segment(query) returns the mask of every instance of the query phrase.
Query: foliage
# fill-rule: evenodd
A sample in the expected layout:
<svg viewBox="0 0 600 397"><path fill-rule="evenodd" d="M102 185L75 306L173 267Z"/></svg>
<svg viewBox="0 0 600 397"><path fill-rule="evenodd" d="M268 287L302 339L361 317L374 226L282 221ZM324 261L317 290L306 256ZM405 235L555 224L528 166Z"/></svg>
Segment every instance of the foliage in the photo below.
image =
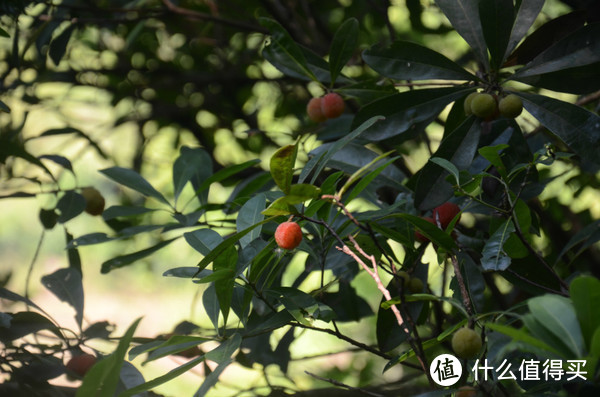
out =
<svg viewBox="0 0 600 397"><path fill-rule="evenodd" d="M379 376L353 385L318 375L313 377L352 390L377 393L437 393L428 365L438 354L449 352L450 335L465 324L482 332L485 347L478 358L500 365L506 357L518 368L517 360L586 359L587 381L555 382L480 379L467 370L458 385L473 384L484 394L502 396L523 393L584 395L599 391L600 317L596 305L600 269L598 213L579 211L546 194L565 169L577 198L588 188L597 196L600 140L599 91L600 39L597 7L569 12L546 21L542 0L437 1L427 9L442 12L452 26L423 27L421 2L406 2L413 30L397 32L382 1L382 13L358 1L346 6L308 2L303 11L270 2L242 2L231 9L212 2L135 1L89 5L85 2L66 0L58 4L39 2L20 9L18 2L4 8L2 34L13 40L4 65L1 109L12 114L26 105L61 108L36 90L46 82L65 82L72 89L82 85L107 94L117 117L110 129L133 123L140 138L129 167L112 165L99 171L115 188L141 199L107 208L101 216L113 233L95 232L72 236L67 223L86 209L80 186L64 188L64 172L76 175L77 167L65 155L30 151L30 142L63 135L74 136L107 161L112 160L100 141L83 127L50 128L31 138L23 135L27 112L21 124L6 115L0 140L4 199L36 197L38 191L55 196L55 205L40 209L40 223L46 229L65 227L68 266L42 278L42 285L75 309L79 331L65 330L24 294L0 288L0 299L26 304L28 310L0 313L0 339L5 347L0 362L8 380L0 390L15 394L70 393L47 382L65 372L63 358L95 339L113 339L109 323L85 324L80 251L90 245L151 235L149 246L111 258L102 264L101 273L119 272L182 239L200 254L198 261L171 268L163 276L186 278L198 285L212 329L191 323L180 324L169 337L144 339L133 337L139 320L133 321L111 352L95 352L102 358L87 374L75 395L139 396L203 363L208 374L193 395L206 395L229 365L257 368L274 364L285 375L293 358L291 345L301 332L328 334L383 361L383 372L400 365L418 382L400 382L388 390ZM169 185L159 185L144 172L144 151L153 139L175 125L178 156L172 164ZM527 113L515 119L500 117L482 119L464 113L464 98L478 90L499 96L518 95ZM328 92L342 94L349 108L343 116L318 124L309 122L304 110L309 98ZM178 368L148 381L127 361L144 354L148 362L197 347L196 355ZM272 236L278 224L291 219L303 226L304 240L294 252L278 250ZM460 205L461 213L445 229L424 219L447 200ZM464 53L435 50L425 33L448 41L453 28L468 45ZM364 273L377 288L379 307L371 307L357 286ZM266 378L266 386L246 391L262 394L296 390L287 383L273 384ZM219 137L225 129L231 153L239 149L245 155L237 162L223 155ZM363 335L347 331L358 321L368 324L375 343L361 341ZM400 271L424 282L424 291L409 291ZM293 261L302 261L302 271L286 284ZM215 197L216 186L231 186L229 197ZM197 346L208 342L217 345L211 351ZM415 240L417 230L427 241Z"/></svg>

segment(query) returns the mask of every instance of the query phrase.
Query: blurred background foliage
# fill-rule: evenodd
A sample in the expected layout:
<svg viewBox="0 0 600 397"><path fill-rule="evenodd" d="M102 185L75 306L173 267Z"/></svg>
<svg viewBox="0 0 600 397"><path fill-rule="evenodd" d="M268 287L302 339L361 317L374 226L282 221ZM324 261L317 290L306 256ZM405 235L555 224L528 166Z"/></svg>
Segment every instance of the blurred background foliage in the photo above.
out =
<svg viewBox="0 0 600 397"><path fill-rule="evenodd" d="M209 153L212 171L258 158L261 166L249 168L211 187L209 201L218 203L236 199L235 190L268 174L268 160L278 148L303 136L299 165L307 160L306 154L323 142L335 141L346 133L351 122L350 114L321 126L308 122L305 105L311 97L323 94L328 87L284 75L261 56L268 31L258 23L258 16L276 19L298 43L322 57L327 54L335 30L350 16L359 19L358 49L342 73L361 84L350 88L345 80L337 83L345 89L351 114L385 91L381 89L370 96L369 83L395 91L389 80L381 79L362 61L361 52L375 44L401 39L420 43L467 67L475 62L468 47L431 0L390 1L222 0L53 1L7 1L0 3L0 102L6 112L0 113L1 284L13 290L56 303L36 280L65 263L65 231L76 237L92 230L112 233L125 225L89 217L78 217L65 224L65 229L42 232L38 210L55 206L58 199L54 192L92 185L101 190L110 205L140 205L144 199L130 190L115 187L96 171L116 165L139 171L163 194L172 194L170 167L182 146L201 146ZM152 336L170 331L174 323L187 319L210 325L208 318L197 308L198 286L181 279L165 279L159 276L176 263L185 263L196 251L181 241L125 270L98 277L100 263L122 252L145 248L155 236L149 235L81 249L88 321L109 319L123 327L143 313L142 333ZM540 197L538 209L544 232L535 244L549 258L558 258L551 241L566 241L600 217L600 188L597 166L585 163L580 168L561 162L541 172L554 179ZM447 111L423 132L377 143L377 150L411 154L396 164L408 177L420 169L440 143ZM303 361L301 369L323 364L331 377L359 386L381 375L370 357L349 360L344 354L338 362ZM531 30L575 9L597 18L594 0L548 0ZM600 252L596 244L564 264L563 274L579 268L600 277ZM336 350L333 337L297 341L298 350L307 355ZM375 309L381 300L369 278L359 279L357 290ZM373 329L360 323L344 330L374 341ZM297 371L294 380L302 389L324 384ZM168 215L159 211L145 215L145 224L163 224ZM580 99L576 94L552 94L571 103ZM175 395L186 389L185 383L163 389ZM395 191L378 191L380 199L393 201ZM589 110L598 111L598 99L583 103ZM194 193L187 189L179 203L185 203ZM474 224L477 219L466 216L463 222ZM385 376L394 379L398 374L389 370ZM164 368L149 370L155 374L164 373Z"/></svg>

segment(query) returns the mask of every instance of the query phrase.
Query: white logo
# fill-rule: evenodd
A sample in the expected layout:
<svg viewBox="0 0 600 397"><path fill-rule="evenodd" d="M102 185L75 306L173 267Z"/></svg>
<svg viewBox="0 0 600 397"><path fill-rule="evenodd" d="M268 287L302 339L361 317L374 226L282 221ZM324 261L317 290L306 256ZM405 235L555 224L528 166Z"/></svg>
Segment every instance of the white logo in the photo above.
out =
<svg viewBox="0 0 600 397"><path fill-rule="evenodd" d="M462 373L462 366L458 358L450 354L441 354L432 361L430 367L430 373L433 380L440 386L452 386L460 380Z"/></svg>

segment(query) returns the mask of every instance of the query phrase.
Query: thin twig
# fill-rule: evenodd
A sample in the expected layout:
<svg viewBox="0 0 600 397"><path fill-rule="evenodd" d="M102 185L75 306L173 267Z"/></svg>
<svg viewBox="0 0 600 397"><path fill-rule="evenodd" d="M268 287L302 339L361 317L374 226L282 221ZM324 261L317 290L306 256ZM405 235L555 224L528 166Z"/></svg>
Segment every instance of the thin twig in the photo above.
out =
<svg viewBox="0 0 600 397"><path fill-rule="evenodd" d="M325 378L312 373L307 371L303 371L308 375L315 378L332 384L346 389L359 392L363 394L375 397L385 397L384 395L371 392L367 390L351 386L330 378Z"/></svg>

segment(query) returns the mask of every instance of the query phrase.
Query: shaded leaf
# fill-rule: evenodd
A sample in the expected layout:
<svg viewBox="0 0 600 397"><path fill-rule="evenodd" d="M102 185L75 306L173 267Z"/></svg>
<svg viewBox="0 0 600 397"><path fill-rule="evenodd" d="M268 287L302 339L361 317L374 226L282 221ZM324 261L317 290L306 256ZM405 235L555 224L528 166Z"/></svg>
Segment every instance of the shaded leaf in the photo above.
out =
<svg viewBox="0 0 600 397"><path fill-rule="evenodd" d="M421 45L406 41L397 41L385 48L381 48L377 46L370 48L363 53L363 59L370 67L382 75L388 77L400 80L448 79L449 80L475 80L478 78L473 75L454 62L437 52Z"/></svg>
<svg viewBox="0 0 600 397"><path fill-rule="evenodd" d="M74 173L71 162L65 157L57 155L42 155L38 157L41 159L47 159L54 162L55 163L60 165L64 168Z"/></svg>
<svg viewBox="0 0 600 397"><path fill-rule="evenodd" d="M600 116L586 110L578 106L545 96L521 92L516 94L523 98L524 107L549 130L556 135L566 144L574 150L578 155L587 160L595 163L600 164L600 159L597 154L597 149L600 142Z"/></svg>
<svg viewBox="0 0 600 397"><path fill-rule="evenodd" d="M123 267L131 264L150 255L159 250L163 248L178 238L168 239L148 248L132 253L115 257L102 263L101 268L101 273L105 274L115 269Z"/></svg>
<svg viewBox="0 0 600 397"><path fill-rule="evenodd" d="M86 206L86 201L82 195L73 191L67 191L59 200L55 209L59 210L60 214L56 220L60 223L64 223L75 217L80 214L85 210Z"/></svg>
<svg viewBox="0 0 600 397"><path fill-rule="evenodd" d="M398 136L404 133L408 133L422 122L428 122L437 115L450 103L464 96L473 90L472 88L458 87L439 88L412 90L388 96L366 105L360 109L353 121L353 129L377 116L383 116L385 119L378 122L374 128L371 128L361 137L370 141L378 141Z"/></svg>
<svg viewBox="0 0 600 397"><path fill-rule="evenodd" d="M183 146L180 151L180 155L174 163L172 172L173 176L174 194L176 201L185 186L192 178L197 177L198 183L202 182L212 174L212 167L207 165L212 165L212 159L203 148L191 148Z"/></svg>
<svg viewBox="0 0 600 397"><path fill-rule="evenodd" d="M142 194L142 195L154 198L166 204L169 204L162 194L155 189L146 179L136 172L130 169L119 167L112 167L99 171L116 182L132 189Z"/></svg>
<svg viewBox="0 0 600 397"><path fill-rule="evenodd" d="M343 23L340 26L335 33L331 45L329 59L331 78L331 84L333 85L342 69L352 56L358 41L358 32L359 24L357 19L353 18L349 18Z"/></svg>
<svg viewBox="0 0 600 397"><path fill-rule="evenodd" d="M491 58L491 63L494 70L498 70L504 59L504 57L512 31L514 20L514 9L513 0L479 0L479 11L483 33Z"/></svg>
<svg viewBox="0 0 600 397"><path fill-rule="evenodd" d="M60 269L50 275L46 275L41 278L41 283L59 299L62 301L67 303L75 309L76 313L75 317L78 325L81 328L83 318L84 302L84 295L82 281L82 275L80 271L73 267Z"/></svg>
<svg viewBox="0 0 600 397"><path fill-rule="evenodd" d="M76 24L72 24L66 28L57 36L51 41L48 53L54 64L58 65L66 52L67 46L72 34L76 28Z"/></svg>
<svg viewBox="0 0 600 397"><path fill-rule="evenodd" d="M272 156L270 160L270 171L273 178L278 187L286 194L288 194L291 187L295 163L298 149L296 145L287 145L277 150Z"/></svg>
<svg viewBox="0 0 600 397"><path fill-rule="evenodd" d="M211 251L213 249L223 242L223 238L217 232L212 229L208 229L198 229L194 231L184 233L184 237L187 243L203 255L208 255Z"/></svg>
<svg viewBox="0 0 600 397"><path fill-rule="evenodd" d="M5 345L9 342L43 330L48 330L52 332L58 337L62 337L58 329L54 324L54 323L44 316L35 312L19 312L15 313L7 313L11 316L10 323L10 328L4 328L0 327L0 339Z"/></svg>
<svg viewBox="0 0 600 397"><path fill-rule="evenodd" d="M515 229L511 219L508 219L501 224L490 237L486 242L482 252L481 266L485 269L483 270L500 271L506 270L511 264L511 258L505 250L504 245L512 233L514 233Z"/></svg>
<svg viewBox="0 0 600 397"><path fill-rule="evenodd" d="M600 305L597 303L600 302L600 281L595 278L587 276L581 276L573 280L570 286L571 299L581 328L581 332L588 348L591 348L593 334L600 328Z"/></svg>
<svg viewBox="0 0 600 397"><path fill-rule="evenodd" d="M258 194L246 202L239 211L236 221L236 230L239 232L263 220L264 216L262 213L266 206L266 196L263 194ZM240 239L240 244L242 248L246 247L252 241L260 236L262 227L259 227L254 229L249 233Z"/></svg>
<svg viewBox="0 0 600 397"><path fill-rule="evenodd" d="M516 14L512 28L508 44L506 49L505 58L514 50L517 45L526 34L528 30L536 19L544 4L545 0L525 0L518 2L516 2L515 7L517 7Z"/></svg>

